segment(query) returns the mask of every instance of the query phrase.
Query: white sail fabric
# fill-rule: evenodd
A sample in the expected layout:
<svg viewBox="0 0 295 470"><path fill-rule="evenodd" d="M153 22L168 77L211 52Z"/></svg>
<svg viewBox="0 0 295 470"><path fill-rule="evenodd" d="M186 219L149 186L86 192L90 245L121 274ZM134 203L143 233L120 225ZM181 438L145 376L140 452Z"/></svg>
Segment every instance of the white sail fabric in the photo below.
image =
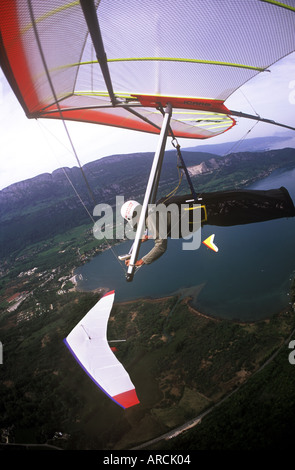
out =
<svg viewBox="0 0 295 470"><path fill-rule="evenodd" d="M280 2L269 0L185 0L181 2L168 0L95 0L94 4L106 56L104 65L109 69L110 80L116 100L116 106L112 101L94 49L93 42L79 1L53 0L49 2L42 0L1 0L0 5L0 64L28 117L61 118L95 123L153 133L158 133L163 118L156 105L171 102L173 109L171 126L176 137L207 139L231 129L235 122L228 114L228 110L220 105L236 90L259 73L268 74L271 65L295 50L295 0ZM173 97L183 97L182 102L174 102Z"/></svg>
<svg viewBox="0 0 295 470"><path fill-rule="evenodd" d="M74 328L64 341L70 351L81 366L93 381L114 401L124 408L130 407L139 403L134 386L127 372L118 360L110 348L107 339L107 324L114 300L115 293L112 290L99 300Z"/></svg>

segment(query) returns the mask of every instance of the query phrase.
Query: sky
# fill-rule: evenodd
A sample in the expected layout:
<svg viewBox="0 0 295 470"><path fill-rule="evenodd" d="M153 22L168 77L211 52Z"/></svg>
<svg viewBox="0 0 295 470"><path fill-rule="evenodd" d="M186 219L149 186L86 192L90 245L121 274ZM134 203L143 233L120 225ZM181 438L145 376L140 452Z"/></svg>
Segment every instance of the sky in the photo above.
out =
<svg viewBox="0 0 295 470"><path fill-rule="evenodd" d="M62 122L42 119L36 120L27 119L23 110L0 69L0 190L16 182L31 178L42 173L52 173L56 168L77 166L77 162L71 148ZM261 73L234 93L225 103L229 109L240 111L251 114L258 113L261 117L275 120L295 127L295 52L272 66L269 73ZM158 136L132 131L93 124L68 122L67 126L81 164L111 155L138 152L155 151L158 143ZM255 121L240 119L234 128L222 135L203 141L187 139L178 139L182 148L226 142L233 142L242 138L254 125ZM276 135L291 135L278 127L267 124L260 123L248 134L249 138ZM173 148L169 139L166 149ZM295 148L295 136L293 144Z"/></svg>

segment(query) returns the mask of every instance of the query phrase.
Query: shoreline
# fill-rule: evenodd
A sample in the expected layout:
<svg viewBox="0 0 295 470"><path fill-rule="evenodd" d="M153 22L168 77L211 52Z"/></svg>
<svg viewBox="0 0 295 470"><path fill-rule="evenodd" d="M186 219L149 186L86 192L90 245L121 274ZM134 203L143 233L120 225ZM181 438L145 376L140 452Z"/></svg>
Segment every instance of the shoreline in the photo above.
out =
<svg viewBox="0 0 295 470"><path fill-rule="evenodd" d="M262 312L257 306L257 311L242 311L241 315L237 304L237 310L228 312L224 309L219 314L213 311L207 312L206 309L198 307L198 297L206 283L206 282L201 283L201 284L189 287L182 287L172 292L162 296L144 295L133 298L129 296L123 300L119 300L115 299L115 303L123 305L131 305L140 302L163 302L175 296L178 296L178 301L181 299L186 299L187 306L193 314L212 319L216 321L229 321L241 324L249 324L256 323L263 320L269 319L276 315L292 310L295 312L295 295L291 305L290 301L292 297L292 283L288 287L288 291L290 296L287 300L285 304L277 305L277 309L266 309ZM74 272L78 269L76 265L72 270L72 276L74 279L74 291L82 293L97 294L102 297L104 295L108 292L114 290L114 288L103 285L89 290L82 288L79 281L83 279L82 274ZM293 280L293 285L295 285L295 277ZM295 293L295 287L293 289Z"/></svg>
<svg viewBox="0 0 295 470"><path fill-rule="evenodd" d="M190 288L186 288L180 289L168 295L161 297L140 297L136 299L132 299L114 302L118 305L126 306L141 302L159 303L167 301L176 296L178 297L177 303L183 301L187 304L190 311L194 314L210 319L216 320L222 320L220 318L200 312L195 306L191 304L194 299L199 293L204 285L204 284ZM83 289L79 288L77 280L75 279L75 291L81 293L90 293L94 294L97 293L102 294L101 297L112 289L105 287L99 287L88 291ZM195 291L193 296L191 291ZM75 278L78 276L74 275Z"/></svg>
<svg viewBox="0 0 295 470"><path fill-rule="evenodd" d="M249 320L244 320L237 318L228 318L220 317L200 311L196 307L192 302L196 300L197 295L201 292L204 284L201 285L180 289L168 295L161 297L141 297L134 299L115 301L115 304L125 306L135 304L139 302L161 303L169 300L176 296L178 297L177 303L182 302L187 305L188 309L192 314L215 321L229 321L235 323L248 325L256 323L260 321L266 321L273 317L290 311L291 309L295 314L295 303L291 307L290 305L267 317ZM101 298L109 291L114 290L107 287L99 287L88 291L80 289L76 283L75 287L75 291L81 293L101 294Z"/></svg>
<svg viewBox="0 0 295 470"><path fill-rule="evenodd" d="M176 296L178 297L179 302L183 300L185 301L188 308L193 314L217 321L229 321L242 324L250 324L269 319L274 316L291 310L295 313L295 294L292 303L287 301L285 305L277 305L277 309L270 311L268 309L260 313L259 306L254 313L259 318L253 318L253 312L246 312L240 316L238 305L237 306L237 312L229 312L225 311L219 315L212 311L210 313L206 312L206 308L198 308L198 297L206 283L204 282L201 284L189 287L183 287L163 296L144 295L134 298L131 297L124 300L119 300L115 299L115 303L119 305L130 305L141 302L159 303L167 301ZM75 274L75 272L78 268L76 265L72 270L72 276L74 279L74 291L82 293L97 294L101 296L115 289L102 285L94 289L86 290L79 286L80 282L79 281L83 279L82 274ZM292 297L292 284L295 293L295 278L293 278L293 282L289 288L289 301Z"/></svg>

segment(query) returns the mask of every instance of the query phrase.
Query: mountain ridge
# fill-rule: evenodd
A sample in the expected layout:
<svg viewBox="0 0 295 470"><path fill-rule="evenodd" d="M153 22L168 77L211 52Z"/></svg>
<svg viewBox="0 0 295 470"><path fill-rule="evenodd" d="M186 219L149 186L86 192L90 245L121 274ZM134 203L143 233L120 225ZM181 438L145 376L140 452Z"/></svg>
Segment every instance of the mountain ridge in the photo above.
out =
<svg viewBox="0 0 295 470"><path fill-rule="evenodd" d="M29 244L44 240L70 229L90 222L89 215L93 213L94 206L99 203L105 203L114 206L116 202L116 196L123 196L127 199L141 200L145 190L153 157L152 152L108 156L84 165L83 171L96 200L92 200L79 167L58 169L51 173L45 173L21 182L15 183L0 191L0 221L1 225L0 240L0 258ZM222 157L215 154L185 151L184 158L196 188L203 191L210 191L240 187L265 176L275 169L295 164L295 148L278 149L261 152L245 152L235 153ZM168 193L178 183L177 156L175 151L166 151L159 189L159 197ZM188 185L184 191L189 192Z"/></svg>

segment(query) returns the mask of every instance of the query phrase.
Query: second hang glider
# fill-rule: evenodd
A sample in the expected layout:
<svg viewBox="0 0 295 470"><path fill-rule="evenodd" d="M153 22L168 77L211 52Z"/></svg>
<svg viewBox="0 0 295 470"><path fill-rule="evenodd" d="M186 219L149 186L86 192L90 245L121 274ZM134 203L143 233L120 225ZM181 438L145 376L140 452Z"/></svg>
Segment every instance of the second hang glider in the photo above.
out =
<svg viewBox="0 0 295 470"><path fill-rule="evenodd" d="M0 4L0 64L28 118L45 118L82 121L158 134L159 140L147 187L128 272L129 280L132 279L135 261L137 257L148 204L155 201L167 137L207 139L228 131L234 126L236 117L243 117L291 128L288 124L276 123L268 119L228 109L225 102L232 93L259 73L268 73L271 65L295 50L295 0L280 2L269 0L244 0L240 2L212 0L174 2L170 0L151 0L138 2L138 0L84 0L67 2L60 0L49 2L38 0L3 0Z"/></svg>
<svg viewBox="0 0 295 470"><path fill-rule="evenodd" d="M107 326L114 300L115 292L111 291L102 297L86 315L79 322L65 339L64 342L72 354L79 364L98 387L112 399L116 403L124 409L131 407L139 403L135 389L126 370L116 358L109 345L107 339Z"/></svg>

